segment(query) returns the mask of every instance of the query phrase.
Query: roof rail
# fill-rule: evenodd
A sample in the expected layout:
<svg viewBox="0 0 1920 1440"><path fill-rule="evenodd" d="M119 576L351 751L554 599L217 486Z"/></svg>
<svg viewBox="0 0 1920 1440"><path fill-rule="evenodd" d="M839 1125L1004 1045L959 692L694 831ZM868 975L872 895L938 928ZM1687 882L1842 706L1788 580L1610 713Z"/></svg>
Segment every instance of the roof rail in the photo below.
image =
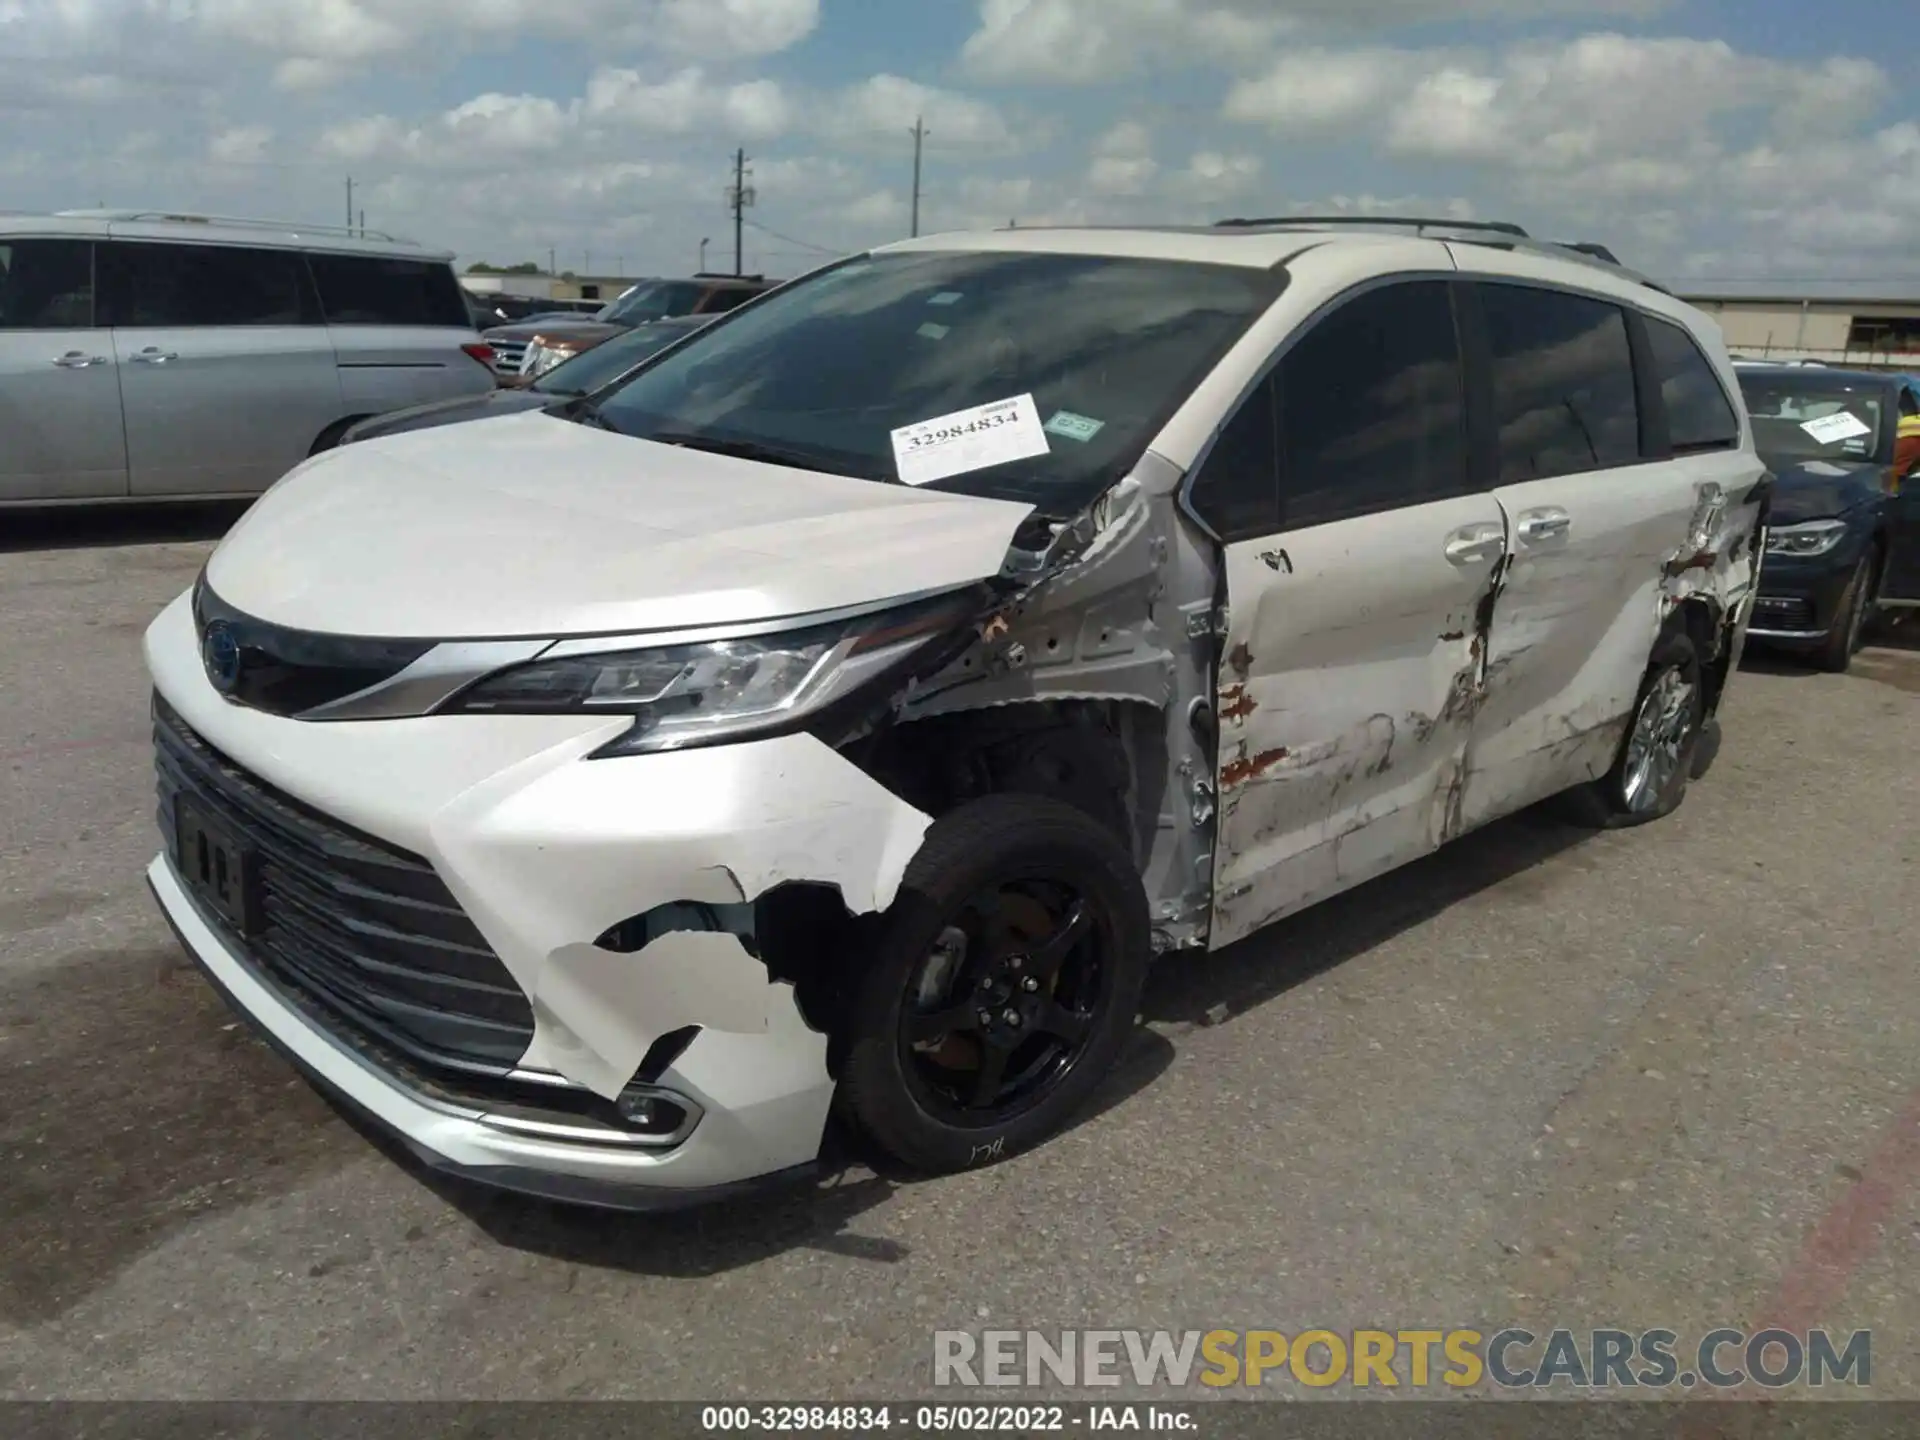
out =
<svg viewBox="0 0 1920 1440"><path fill-rule="evenodd" d="M54 213L61 218L84 218L128 222L152 222L196 224L368 239L387 243L412 245L418 243L404 237L364 228L240 217L171 212L116 209L66 210Z"/></svg>
<svg viewBox="0 0 1920 1440"><path fill-rule="evenodd" d="M1670 288L1624 266L1609 248L1597 242L1567 242L1536 239L1518 224L1500 221L1469 221L1416 217L1346 215L1342 216L1304 216L1221 220L1213 228L1269 228L1350 226L1360 228L1413 229L1418 235L1438 230L1454 232L1450 238L1491 247L1526 252L1603 268L1662 294L1672 295Z"/></svg>
<svg viewBox="0 0 1920 1440"><path fill-rule="evenodd" d="M1522 239L1530 238L1526 230L1513 222L1460 220L1420 217L1347 215L1328 216L1284 216L1260 218L1236 218L1217 221L1214 228L1253 228L1301 226L1312 228L1343 226L1386 228L1411 228L1422 232L1433 229L1496 233Z"/></svg>
<svg viewBox="0 0 1920 1440"><path fill-rule="evenodd" d="M736 274L729 272L716 272L696 271L692 278L699 279L714 279L751 282L759 282L764 280L764 274Z"/></svg>

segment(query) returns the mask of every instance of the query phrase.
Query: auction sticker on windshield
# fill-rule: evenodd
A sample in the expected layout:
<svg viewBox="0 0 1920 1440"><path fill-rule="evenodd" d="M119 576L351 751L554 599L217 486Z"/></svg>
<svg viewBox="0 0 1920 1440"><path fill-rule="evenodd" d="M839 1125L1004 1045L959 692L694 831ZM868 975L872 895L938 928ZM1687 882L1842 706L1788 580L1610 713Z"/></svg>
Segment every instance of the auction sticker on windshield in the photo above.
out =
<svg viewBox="0 0 1920 1440"><path fill-rule="evenodd" d="M916 486L1013 461L1049 454L1050 446L1031 393L947 414L891 431L891 439L901 482Z"/></svg>
<svg viewBox="0 0 1920 1440"><path fill-rule="evenodd" d="M1801 427L1810 437L1820 444L1830 444L1871 433L1871 428L1850 412L1843 411L1804 422Z"/></svg>

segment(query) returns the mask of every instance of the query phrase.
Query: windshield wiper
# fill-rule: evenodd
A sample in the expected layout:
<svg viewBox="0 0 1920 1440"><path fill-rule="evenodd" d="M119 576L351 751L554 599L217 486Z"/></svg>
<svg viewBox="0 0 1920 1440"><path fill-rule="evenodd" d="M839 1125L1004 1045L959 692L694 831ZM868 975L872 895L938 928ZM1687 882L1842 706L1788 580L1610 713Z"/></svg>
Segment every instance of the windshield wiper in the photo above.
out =
<svg viewBox="0 0 1920 1440"><path fill-rule="evenodd" d="M598 404L585 396L581 395L566 399L552 408L549 413L554 413L562 418L618 434L626 433L604 416Z"/></svg>
<svg viewBox="0 0 1920 1440"><path fill-rule="evenodd" d="M642 437L656 442L763 463L869 480L882 478L868 473L842 468L806 452L752 440L726 438L690 432L666 430L649 433Z"/></svg>

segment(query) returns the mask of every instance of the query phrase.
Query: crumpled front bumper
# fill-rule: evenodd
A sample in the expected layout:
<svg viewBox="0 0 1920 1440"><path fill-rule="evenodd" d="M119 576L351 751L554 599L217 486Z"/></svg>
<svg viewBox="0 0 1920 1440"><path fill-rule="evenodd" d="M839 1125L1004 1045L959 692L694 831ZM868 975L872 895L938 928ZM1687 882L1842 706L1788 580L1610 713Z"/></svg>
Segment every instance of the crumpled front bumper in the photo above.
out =
<svg viewBox="0 0 1920 1440"><path fill-rule="evenodd" d="M145 652L157 692L204 742L259 780L340 823L427 860L532 1004L534 1034L519 1067L613 1099L630 1082L655 1039L693 1025L700 1032L652 1084L694 1101L699 1123L671 1148L651 1150L503 1130L477 1108L445 1101L339 1039L290 998L192 898L165 853L153 861L148 879L172 926L216 986L315 1081L394 1134L431 1164L499 1185L577 1200L645 1207L647 1190L662 1186L694 1199L816 1160L833 1094L824 1035L806 1023L789 982L772 980L765 966L728 932L669 932L626 954L593 943L623 920L674 903L741 904L789 881L835 885L853 913L885 909L930 820L807 734L657 755L591 761L585 757L627 725L617 716L452 716L304 723L229 704L205 678L187 596L180 597L149 628Z"/></svg>

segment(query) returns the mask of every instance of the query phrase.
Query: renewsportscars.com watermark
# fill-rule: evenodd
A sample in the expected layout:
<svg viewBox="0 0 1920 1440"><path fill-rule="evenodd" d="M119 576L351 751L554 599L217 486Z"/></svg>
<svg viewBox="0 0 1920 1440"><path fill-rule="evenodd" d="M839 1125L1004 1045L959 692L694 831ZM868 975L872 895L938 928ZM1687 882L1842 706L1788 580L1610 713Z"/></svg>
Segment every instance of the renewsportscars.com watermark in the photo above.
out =
<svg viewBox="0 0 1920 1440"><path fill-rule="evenodd" d="M938 1331L934 1334L933 1379L935 1386L1040 1386L1257 1387L1272 1381L1322 1388L1345 1384L1360 1388L1465 1389L1486 1383L1509 1391L1546 1388L1734 1390L1750 1384L1769 1389L1836 1384L1864 1387L1871 1383L1871 1332L1715 1329L1688 1345L1670 1329L1553 1330L1543 1335L1512 1327L1489 1334L1470 1329L1140 1331L1136 1330Z"/></svg>

